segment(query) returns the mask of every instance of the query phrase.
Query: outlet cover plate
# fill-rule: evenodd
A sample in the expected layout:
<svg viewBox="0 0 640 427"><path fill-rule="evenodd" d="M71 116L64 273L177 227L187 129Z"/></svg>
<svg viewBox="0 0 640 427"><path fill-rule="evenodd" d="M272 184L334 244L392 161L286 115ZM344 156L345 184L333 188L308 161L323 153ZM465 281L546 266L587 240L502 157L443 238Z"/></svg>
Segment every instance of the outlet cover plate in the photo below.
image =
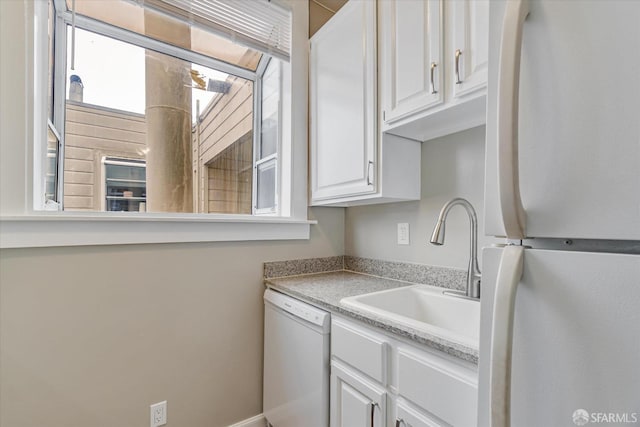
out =
<svg viewBox="0 0 640 427"><path fill-rule="evenodd" d="M400 245L408 245L410 244L409 231L409 223L398 223L397 226L397 244Z"/></svg>
<svg viewBox="0 0 640 427"><path fill-rule="evenodd" d="M150 427L156 427L163 426L167 424L167 401L163 401L155 404L150 405Z"/></svg>

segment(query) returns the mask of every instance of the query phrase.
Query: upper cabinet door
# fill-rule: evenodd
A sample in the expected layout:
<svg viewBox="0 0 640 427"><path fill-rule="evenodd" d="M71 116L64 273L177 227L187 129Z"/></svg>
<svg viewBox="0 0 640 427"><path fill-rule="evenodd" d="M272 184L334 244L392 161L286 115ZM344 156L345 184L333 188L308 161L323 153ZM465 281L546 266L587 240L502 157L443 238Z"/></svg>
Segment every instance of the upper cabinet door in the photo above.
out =
<svg viewBox="0 0 640 427"><path fill-rule="evenodd" d="M457 98L476 91L485 87L487 80L488 56L489 0L458 0L450 2L449 10L452 15L451 21L453 34L453 42L450 46L453 63L449 70L449 74L453 82L454 97Z"/></svg>
<svg viewBox="0 0 640 427"><path fill-rule="evenodd" d="M340 197L372 193L376 190L376 140L377 135L376 64L376 1L350 1L314 35L310 42L311 179L312 201L319 201Z"/></svg>
<svg viewBox="0 0 640 427"><path fill-rule="evenodd" d="M385 0L378 3L380 10L380 30L381 68L382 72L380 83L383 95L383 122L390 124L417 112L425 110L442 103L444 98L442 54L441 50L442 16L441 0L410 1L396 0Z"/></svg>

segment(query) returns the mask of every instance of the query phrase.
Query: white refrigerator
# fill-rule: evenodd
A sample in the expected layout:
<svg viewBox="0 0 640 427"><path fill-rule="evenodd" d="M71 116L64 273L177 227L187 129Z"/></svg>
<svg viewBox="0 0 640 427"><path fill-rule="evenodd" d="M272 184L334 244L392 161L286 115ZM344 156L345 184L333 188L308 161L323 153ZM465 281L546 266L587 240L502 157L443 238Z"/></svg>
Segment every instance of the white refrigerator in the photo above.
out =
<svg viewBox="0 0 640 427"><path fill-rule="evenodd" d="M500 237L503 244L483 249L482 269L478 425L483 426L545 427L585 425L640 425L640 1L636 0L497 0L490 3L490 16L485 193L485 235Z"/></svg>

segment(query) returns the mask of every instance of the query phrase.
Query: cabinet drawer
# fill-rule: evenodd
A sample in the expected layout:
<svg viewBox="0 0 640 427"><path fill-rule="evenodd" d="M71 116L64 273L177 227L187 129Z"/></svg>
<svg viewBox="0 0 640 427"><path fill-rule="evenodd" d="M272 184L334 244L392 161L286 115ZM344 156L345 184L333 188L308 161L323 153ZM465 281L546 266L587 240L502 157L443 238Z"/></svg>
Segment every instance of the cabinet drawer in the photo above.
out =
<svg viewBox="0 0 640 427"><path fill-rule="evenodd" d="M377 336L357 327L343 323L338 320L333 320L331 331L331 350L332 356L341 360L355 367L362 372L386 386L387 379L387 361L388 345L384 340L382 336Z"/></svg>
<svg viewBox="0 0 640 427"><path fill-rule="evenodd" d="M447 427L431 419L419 411L412 408L402 400L398 400L397 402L395 426L400 427Z"/></svg>
<svg viewBox="0 0 640 427"><path fill-rule="evenodd" d="M476 426L477 410L477 376L475 372L449 361L430 354L419 354L401 348L398 353L398 390L400 395L410 401L449 424L455 426Z"/></svg>

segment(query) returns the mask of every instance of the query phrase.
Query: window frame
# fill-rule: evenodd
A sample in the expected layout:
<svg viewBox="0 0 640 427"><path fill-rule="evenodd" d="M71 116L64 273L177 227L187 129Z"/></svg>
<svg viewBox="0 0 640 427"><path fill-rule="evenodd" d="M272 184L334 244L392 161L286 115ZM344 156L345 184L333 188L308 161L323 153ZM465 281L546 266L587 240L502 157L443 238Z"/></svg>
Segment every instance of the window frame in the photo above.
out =
<svg viewBox="0 0 640 427"><path fill-rule="evenodd" d="M263 56L257 69L261 79L257 81L254 100L254 130L259 128L259 131L254 131L253 168L252 203L254 215L279 215L280 176L279 171L281 170L279 153L282 149L281 129L283 125L282 120L282 95L283 81L281 68L279 71L279 96L278 105L279 109L278 120L278 134L275 153L262 157L261 153L262 147L262 123L264 118L262 109L263 93L263 85L264 77L272 60L277 60L277 58ZM258 208L258 170L261 165L275 160L276 176L275 181L275 199L273 208Z"/></svg>
<svg viewBox="0 0 640 427"><path fill-rule="evenodd" d="M0 181L0 248L68 246L149 243L239 241L297 239L309 239L311 225L317 222L308 219L307 172L307 152L308 8L307 3L290 0L271 0L289 8L292 12L292 31L291 62L286 71L290 82L282 88L285 99L283 117L281 164L286 166L280 169L281 185L280 216L219 215L215 214L159 214L48 212L42 210L42 184L36 181L34 171L42 171L41 146L46 140L47 97L47 64L40 63L47 53L47 4L39 1L11 2L6 7L16 19L3 14L2 23L5 31L17 35L11 39L13 49L3 52L3 89L12 88L6 92L15 95L12 102L15 107L7 118L11 126L3 129L3 177L10 176L14 179ZM191 52L187 57L206 66L212 59ZM64 102L65 94L54 93L54 103ZM95 23L104 28L108 37L114 28L107 24ZM76 23L81 27L84 17L76 15ZM54 41L57 50L60 40L58 36ZM143 38L132 33L133 40ZM169 47L166 53L179 48ZM63 150L58 155L63 158ZM10 81L14 84L5 86Z"/></svg>

